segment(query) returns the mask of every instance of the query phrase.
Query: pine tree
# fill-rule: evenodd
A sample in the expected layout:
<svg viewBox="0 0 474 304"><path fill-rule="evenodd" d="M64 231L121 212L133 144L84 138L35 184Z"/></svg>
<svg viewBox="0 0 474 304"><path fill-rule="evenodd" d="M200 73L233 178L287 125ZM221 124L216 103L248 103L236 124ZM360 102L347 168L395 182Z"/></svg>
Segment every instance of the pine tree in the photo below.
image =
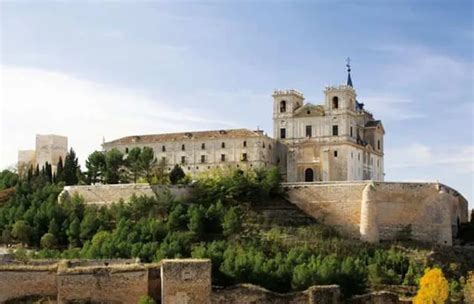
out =
<svg viewBox="0 0 474 304"><path fill-rule="evenodd" d="M173 169L171 171L169 177L171 184L175 185L176 184L185 177L185 174L181 167L179 165L175 165Z"/></svg>

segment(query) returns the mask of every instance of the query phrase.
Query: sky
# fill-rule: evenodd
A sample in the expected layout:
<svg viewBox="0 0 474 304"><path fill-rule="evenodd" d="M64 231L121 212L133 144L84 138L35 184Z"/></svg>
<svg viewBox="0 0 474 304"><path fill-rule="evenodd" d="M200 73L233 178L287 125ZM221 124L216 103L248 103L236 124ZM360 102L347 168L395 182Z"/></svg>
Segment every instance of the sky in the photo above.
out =
<svg viewBox="0 0 474 304"><path fill-rule="evenodd" d="M166 1L0 1L0 169L15 165L18 149L34 149L35 134L64 134L83 162L90 153L101 148L102 141L130 135L180 131L232 128L262 129L272 136L272 92L276 89L296 89L304 93L307 102L322 103L324 86L344 84L346 80L345 58L352 58L352 79L360 101L378 119L382 119L385 129L385 174L388 181L440 181L460 191L473 205L474 191L474 30L473 1L380 1Z"/></svg>

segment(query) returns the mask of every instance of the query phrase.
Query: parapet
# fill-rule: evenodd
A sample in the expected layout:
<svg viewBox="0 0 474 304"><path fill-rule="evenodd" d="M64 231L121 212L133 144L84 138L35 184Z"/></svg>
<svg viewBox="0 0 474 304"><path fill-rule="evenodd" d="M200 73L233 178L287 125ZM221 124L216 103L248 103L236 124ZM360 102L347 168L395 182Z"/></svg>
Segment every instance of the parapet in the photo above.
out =
<svg viewBox="0 0 474 304"><path fill-rule="evenodd" d="M272 95L274 97L281 96L285 96L292 95L298 97L302 99L304 99L304 94L294 89L288 89L286 90L275 90Z"/></svg>

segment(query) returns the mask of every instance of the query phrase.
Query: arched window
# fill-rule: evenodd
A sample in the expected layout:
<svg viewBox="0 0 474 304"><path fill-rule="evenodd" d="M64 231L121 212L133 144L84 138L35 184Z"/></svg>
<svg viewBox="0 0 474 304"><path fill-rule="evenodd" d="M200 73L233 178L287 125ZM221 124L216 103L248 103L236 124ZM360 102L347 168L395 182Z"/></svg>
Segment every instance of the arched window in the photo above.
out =
<svg viewBox="0 0 474 304"><path fill-rule="evenodd" d="M280 103L280 112L282 113L286 112L286 101L284 100L283 99Z"/></svg>
<svg viewBox="0 0 474 304"><path fill-rule="evenodd" d="M307 168L305 171L305 182L310 182L314 181L314 172L311 168Z"/></svg>
<svg viewBox="0 0 474 304"><path fill-rule="evenodd" d="M339 101L337 96L335 96L334 98L333 96L332 103L332 108L334 109L338 109L338 101Z"/></svg>

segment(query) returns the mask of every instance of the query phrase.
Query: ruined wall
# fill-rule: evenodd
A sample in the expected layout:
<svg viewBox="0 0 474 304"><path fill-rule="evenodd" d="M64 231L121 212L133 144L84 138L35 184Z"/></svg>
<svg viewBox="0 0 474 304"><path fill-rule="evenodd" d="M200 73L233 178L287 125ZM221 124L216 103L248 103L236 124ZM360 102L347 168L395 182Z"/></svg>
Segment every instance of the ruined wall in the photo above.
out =
<svg viewBox="0 0 474 304"><path fill-rule="evenodd" d="M468 217L467 201L454 190L441 184L431 183L401 183L379 182L335 182L331 183L310 183L284 184L290 201L312 216L321 220L349 236L359 238L371 242L376 242L380 240L390 240L405 237L417 240L447 245L452 245L452 239L456 234L454 230L458 223L466 222ZM369 184L373 185L366 189Z"/></svg>
<svg viewBox="0 0 474 304"><path fill-rule="evenodd" d="M193 303L210 303L212 290L211 285L211 264L210 260L184 259L180 259L168 260L166 259L161 261L161 304L168 304Z"/></svg>
<svg viewBox="0 0 474 304"><path fill-rule="evenodd" d="M120 265L75 265L69 262L63 262L67 265L60 264L57 275L58 302L65 303L72 301L89 301L113 303L137 303L140 297L148 294L148 279L147 270L144 265L140 264Z"/></svg>
<svg viewBox="0 0 474 304"><path fill-rule="evenodd" d="M53 262L49 263L31 263L26 265L13 263L4 263L0 264L0 303L13 299L30 296L41 296L45 297L50 296L55 296L57 292L56 276L57 264Z"/></svg>
<svg viewBox="0 0 474 304"><path fill-rule="evenodd" d="M141 184L118 184L116 185L95 185L73 186L65 186L58 198L60 202L67 197L71 197L76 194L84 198L85 204L105 205L109 205L122 199L126 202L131 198L134 193L137 196L145 195L146 196L165 195L169 193L177 199L184 199L189 197L192 188L180 186L170 186Z"/></svg>
<svg viewBox="0 0 474 304"><path fill-rule="evenodd" d="M212 295L212 303L215 304L251 304L263 303L286 304L306 303L335 304L342 303L341 295L339 286L335 285L319 286L313 286L304 291L284 294L277 293L269 291L261 287L250 284L240 284L234 286L218 289L214 289Z"/></svg>

